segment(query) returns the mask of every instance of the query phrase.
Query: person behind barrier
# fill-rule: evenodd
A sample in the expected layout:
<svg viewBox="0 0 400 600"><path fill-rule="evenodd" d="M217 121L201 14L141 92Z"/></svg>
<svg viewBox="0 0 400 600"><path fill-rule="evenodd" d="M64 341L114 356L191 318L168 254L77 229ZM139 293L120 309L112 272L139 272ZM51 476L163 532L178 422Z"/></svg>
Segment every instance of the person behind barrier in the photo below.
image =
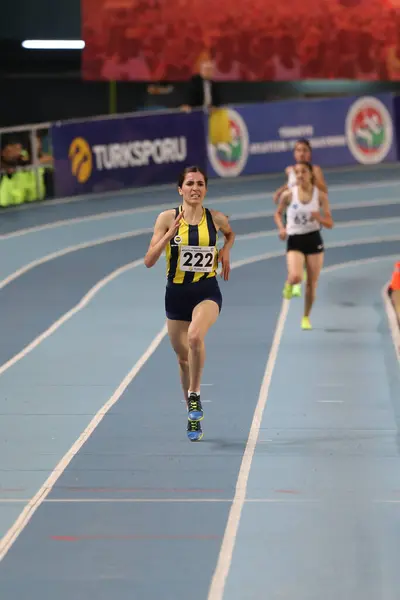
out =
<svg viewBox="0 0 400 600"><path fill-rule="evenodd" d="M165 304L169 338L178 360L181 382L188 411L187 435L190 441L199 441L203 436L200 422L203 418L203 410L200 398L200 388L205 359L205 347L204 342L207 332L218 319L222 306L222 296L217 279L218 262L222 265L221 275L227 282L230 272L230 253L235 237L226 215L218 211L209 209L203 206L207 190L208 179L204 171L196 166L185 168L178 181L178 191L183 203L174 209L167 210L160 213L155 222L154 231L148 250L143 262L149 269L155 265L164 250L166 251L167 277ZM225 243L221 250L217 250L218 231L222 232L225 238Z"/></svg>
<svg viewBox="0 0 400 600"><path fill-rule="evenodd" d="M220 90L218 82L213 81L214 69L214 62L208 53L204 53L199 60L198 73L194 74L188 83L186 98L186 103L180 108L187 112L194 108L203 108L208 111L221 105L221 101Z"/></svg>
<svg viewBox="0 0 400 600"><path fill-rule="evenodd" d="M3 136L6 138L2 140L1 162L0 193L0 206L3 207L22 204L24 201L25 192L23 183L24 173L16 169L19 167L24 167L29 163L29 159L25 150L18 136Z"/></svg>
<svg viewBox="0 0 400 600"><path fill-rule="evenodd" d="M295 164L306 161L311 164L312 160L312 150L310 142L305 137L297 140L294 147L294 154ZM286 183L277 190L274 195L274 202L277 204L282 193L296 185L296 177L293 164L285 168L285 173L288 179ZM328 190L322 169L318 165L313 165L313 173L315 178L316 186L322 191L326 193ZM293 286L292 295L295 297L301 297L301 282L298 284ZM306 277L306 272L304 272L303 281Z"/></svg>
<svg viewBox="0 0 400 600"><path fill-rule="evenodd" d="M283 292L285 299L290 299L293 295L293 286L300 283L305 265L307 273L307 280L304 313L301 324L303 331L312 329L309 317L314 302L317 285L324 258L324 243L320 232L321 226L332 228L334 224L330 209L327 193L318 188L312 165L304 160L294 167L296 178L296 184L281 195L275 215L275 221L279 231L279 238L287 241L287 261L288 275ZM282 217L286 213L286 226L284 225Z"/></svg>

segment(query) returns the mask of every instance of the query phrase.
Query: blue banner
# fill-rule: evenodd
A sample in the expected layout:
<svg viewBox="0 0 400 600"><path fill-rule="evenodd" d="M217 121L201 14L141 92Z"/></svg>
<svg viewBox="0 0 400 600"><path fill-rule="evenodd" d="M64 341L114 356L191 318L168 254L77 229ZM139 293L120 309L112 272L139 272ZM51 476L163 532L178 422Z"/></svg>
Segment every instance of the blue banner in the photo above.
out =
<svg viewBox="0 0 400 600"><path fill-rule="evenodd" d="M188 114L180 113L158 114L124 117L61 124L52 126L52 139L55 162L55 183L57 196L66 196L95 192L101 192L129 187L168 183L176 182L179 174L185 166L194 164L205 168L207 164L207 154L204 116L202 111L194 111Z"/></svg>
<svg viewBox="0 0 400 600"><path fill-rule="evenodd" d="M312 162L323 167L345 166L358 164L373 165L384 162L391 162L397 160L393 97L389 94L371 96L328 99L286 101L227 108L231 134L229 140L223 139L218 143L208 144L209 167L209 175L223 177L280 172L293 163L293 151L296 140L300 138L306 138L310 141L313 151Z"/></svg>
<svg viewBox="0 0 400 600"><path fill-rule="evenodd" d="M399 144L400 136L400 96L394 96L393 101L395 117L395 135L397 142L397 159L400 160L400 142Z"/></svg>

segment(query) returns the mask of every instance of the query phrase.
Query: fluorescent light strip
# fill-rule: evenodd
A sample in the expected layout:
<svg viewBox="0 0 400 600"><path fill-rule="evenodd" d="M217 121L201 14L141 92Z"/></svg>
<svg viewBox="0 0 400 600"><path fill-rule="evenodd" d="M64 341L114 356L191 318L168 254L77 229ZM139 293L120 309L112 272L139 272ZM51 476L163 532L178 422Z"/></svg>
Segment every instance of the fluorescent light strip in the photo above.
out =
<svg viewBox="0 0 400 600"><path fill-rule="evenodd" d="M82 50L85 46L85 42L81 40L26 40L22 42L22 46L27 49L50 50L60 49L65 50Z"/></svg>

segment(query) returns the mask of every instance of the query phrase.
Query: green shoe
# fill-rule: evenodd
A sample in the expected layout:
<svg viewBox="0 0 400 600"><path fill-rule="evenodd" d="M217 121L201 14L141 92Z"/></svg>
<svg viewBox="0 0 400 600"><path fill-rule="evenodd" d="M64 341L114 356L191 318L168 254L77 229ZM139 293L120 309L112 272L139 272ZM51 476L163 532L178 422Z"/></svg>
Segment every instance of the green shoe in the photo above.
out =
<svg viewBox="0 0 400 600"><path fill-rule="evenodd" d="M296 284L292 286L292 296L297 297L301 297L302 292L301 285L302 284Z"/></svg>
<svg viewBox="0 0 400 600"><path fill-rule="evenodd" d="M291 284L287 283L285 283L285 285L283 289L283 297L286 299L291 299L292 297L292 290L293 286Z"/></svg>
<svg viewBox="0 0 400 600"><path fill-rule="evenodd" d="M304 330L312 330L312 327L310 322L309 317L304 316L302 319L301 324L301 328Z"/></svg>

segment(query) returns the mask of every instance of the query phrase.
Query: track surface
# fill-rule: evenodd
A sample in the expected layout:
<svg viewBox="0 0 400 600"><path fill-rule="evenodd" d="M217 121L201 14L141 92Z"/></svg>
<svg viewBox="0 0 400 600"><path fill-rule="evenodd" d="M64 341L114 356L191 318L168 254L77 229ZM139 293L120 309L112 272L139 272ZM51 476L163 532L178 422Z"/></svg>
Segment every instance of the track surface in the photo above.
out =
<svg viewBox="0 0 400 600"><path fill-rule="evenodd" d="M255 600L259 598L309 600L397 600L400 581L398 562L400 483L398 420L400 413L400 371L380 291L390 277L400 244L400 204L397 168L386 168L327 173L336 228L324 232L327 253L312 319L314 331L303 332L299 329L303 299L282 303L281 291L285 275L284 245L278 240L273 223L271 191L280 184L280 178L252 178L233 181L211 181L208 204L229 214L238 237L233 252L234 268L230 282L221 284L225 302L221 317L207 339L207 358L202 395L205 409L204 438L200 444L188 443L176 363L163 327L164 263L146 271L142 262L154 220L161 208L178 202L174 189L139 190L114 196L44 204L1 213L0 318L0 535L0 599L117 600L133 599ZM80 437L92 421L91 436Z"/></svg>

